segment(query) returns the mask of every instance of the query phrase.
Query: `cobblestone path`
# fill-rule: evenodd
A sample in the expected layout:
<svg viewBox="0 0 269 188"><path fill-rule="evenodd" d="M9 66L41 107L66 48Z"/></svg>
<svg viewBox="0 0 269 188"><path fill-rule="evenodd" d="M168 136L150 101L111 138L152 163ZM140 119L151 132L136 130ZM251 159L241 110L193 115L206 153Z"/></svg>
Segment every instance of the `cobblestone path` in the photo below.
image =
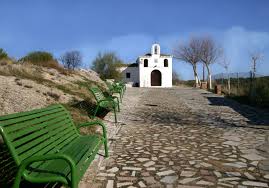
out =
<svg viewBox="0 0 269 188"><path fill-rule="evenodd" d="M269 187L269 173L262 171L260 165L267 158L256 150L257 146L265 143L269 130L266 126L269 117L252 109L248 109L235 103L204 91L187 88L155 89L129 88L126 93L119 119L123 125L110 146L110 157L104 160L94 179L94 187L105 187L109 188L116 187L180 187L184 188L209 187Z"/></svg>

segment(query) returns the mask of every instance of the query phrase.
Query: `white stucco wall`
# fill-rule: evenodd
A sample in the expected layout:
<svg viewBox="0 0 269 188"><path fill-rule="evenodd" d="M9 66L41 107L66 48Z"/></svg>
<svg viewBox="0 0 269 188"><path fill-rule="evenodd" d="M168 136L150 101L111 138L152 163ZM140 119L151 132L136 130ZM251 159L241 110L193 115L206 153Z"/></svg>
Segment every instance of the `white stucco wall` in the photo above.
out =
<svg viewBox="0 0 269 188"><path fill-rule="evenodd" d="M172 87L172 57L170 56L158 56L152 55L154 56L140 56L139 59L139 73L140 83L140 87ZM159 70L161 73L161 86L151 86L151 72L154 70ZM148 59L148 67L144 67L144 59ZM164 67L164 59L167 59L168 61L168 67Z"/></svg>
<svg viewBox="0 0 269 188"><path fill-rule="evenodd" d="M139 56L136 62L138 65L138 67L134 67L129 65L129 66L120 67L119 70L122 74L122 79L125 83L130 84L134 86L138 85L141 87L172 87L172 56L168 55L162 55L161 52L160 45L158 44L153 44L151 50L151 54L146 55L142 56ZM151 72L155 70L159 70L161 73L161 86L151 86ZM148 61L148 67L144 67L144 60L147 59ZM168 61L168 67L164 67L164 60L167 59ZM126 73L131 73L130 78L126 78Z"/></svg>
<svg viewBox="0 0 269 188"><path fill-rule="evenodd" d="M132 84L134 87L137 83L139 86L139 72L138 67L120 67L119 70L122 74L122 81L128 84ZM130 73L130 78L126 78L126 73Z"/></svg>

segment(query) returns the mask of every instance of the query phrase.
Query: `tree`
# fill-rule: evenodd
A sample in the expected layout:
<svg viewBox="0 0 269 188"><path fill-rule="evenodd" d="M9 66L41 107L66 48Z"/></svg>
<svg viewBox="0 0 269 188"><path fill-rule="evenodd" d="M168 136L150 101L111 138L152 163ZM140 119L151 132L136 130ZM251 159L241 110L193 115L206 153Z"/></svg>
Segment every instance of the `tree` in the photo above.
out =
<svg viewBox="0 0 269 188"><path fill-rule="evenodd" d="M197 71L197 65L200 60L201 42L199 38L193 38L187 43L179 46L174 49L174 56L175 58L190 64L191 65L192 65L194 75L196 86L197 88L200 84L200 80Z"/></svg>
<svg viewBox="0 0 269 188"><path fill-rule="evenodd" d="M70 52L65 52L60 58L60 60L63 64L65 68L74 70L76 68L80 67L82 64L82 56L80 52L78 51L68 51Z"/></svg>
<svg viewBox="0 0 269 188"><path fill-rule="evenodd" d="M228 83L227 81L228 88L228 92L229 96L231 92L230 81L230 77L229 72L230 60L229 60L225 57L224 57L222 62L221 60L219 64L225 69L226 73L228 76Z"/></svg>
<svg viewBox="0 0 269 188"><path fill-rule="evenodd" d="M255 79L257 66L258 61L260 61L263 57L262 53L258 52L251 52L250 54L252 66L252 79Z"/></svg>
<svg viewBox="0 0 269 188"><path fill-rule="evenodd" d="M250 92L250 97L251 103L255 103L254 102L256 95L256 85L255 80L257 68L257 64L259 60L260 61L263 57L262 53L260 52L251 52L250 54L252 66L251 75Z"/></svg>
<svg viewBox="0 0 269 188"><path fill-rule="evenodd" d="M201 62L203 62L206 67L208 73L207 76L208 76L207 79L209 83L209 89L212 89L212 82L210 65L211 65L216 62L217 59L221 56L222 52L222 50L218 47L213 39L209 37L203 37L205 38L201 38L201 42L200 57Z"/></svg>
<svg viewBox="0 0 269 188"><path fill-rule="evenodd" d="M98 73L100 75L101 79L120 79L121 77L121 73L116 69L120 66L119 65L123 64L123 61L117 57L115 53L111 52L110 52L102 54L100 53L99 53L96 58L93 62L92 69Z"/></svg>
<svg viewBox="0 0 269 188"><path fill-rule="evenodd" d="M178 85L180 82L180 78L179 74L175 71L173 71L172 74L172 84L174 85Z"/></svg>
<svg viewBox="0 0 269 188"><path fill-rule="evenodd" d="M5 49L0 48L0 60L3 59L4 59L8 58L8 54L3 50Z"/></svg>

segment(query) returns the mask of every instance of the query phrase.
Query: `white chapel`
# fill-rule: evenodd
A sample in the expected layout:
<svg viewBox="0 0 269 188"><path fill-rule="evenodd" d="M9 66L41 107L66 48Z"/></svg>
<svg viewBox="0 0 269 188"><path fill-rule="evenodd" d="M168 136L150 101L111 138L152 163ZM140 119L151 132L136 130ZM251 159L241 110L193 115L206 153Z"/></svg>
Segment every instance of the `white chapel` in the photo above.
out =
<svg viewBox="0 0 269 188"><path fill-rule="evenodd" d="M155 43L156 44L153 44L151 49L151 53L148 53L137 58L136 63L131 64L127 64L127 65L120 68L120 70L122 73L123 80L124 82L133 86L146 87L172 87L172 55L168 55L162 54L161 53L160 45Z"/></svg>

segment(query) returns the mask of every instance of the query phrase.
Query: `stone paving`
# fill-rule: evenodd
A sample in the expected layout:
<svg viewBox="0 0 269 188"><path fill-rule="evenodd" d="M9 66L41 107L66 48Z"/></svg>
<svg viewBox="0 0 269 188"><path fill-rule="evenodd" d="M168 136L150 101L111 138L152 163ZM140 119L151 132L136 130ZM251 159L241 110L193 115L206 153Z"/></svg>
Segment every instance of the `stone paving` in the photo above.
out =
<svg viewBox="0 0 269 188"><path fill-rule="evenodd" d="M104 187L108 188L119 187L171 187L186 188L209 187L269 187L269 172L260 169L262 162L268 160L268 156L259 152L256 147L266 143L266 139L269 134L268 118L267 114L238 104L202 90L187 88L156 89L128 88L119 117L121 128L110 140L110 158L101 161L99 168L93 173L87 173L79 187ZM113 118L113 116L108 116L108 120Z"/></svg>

